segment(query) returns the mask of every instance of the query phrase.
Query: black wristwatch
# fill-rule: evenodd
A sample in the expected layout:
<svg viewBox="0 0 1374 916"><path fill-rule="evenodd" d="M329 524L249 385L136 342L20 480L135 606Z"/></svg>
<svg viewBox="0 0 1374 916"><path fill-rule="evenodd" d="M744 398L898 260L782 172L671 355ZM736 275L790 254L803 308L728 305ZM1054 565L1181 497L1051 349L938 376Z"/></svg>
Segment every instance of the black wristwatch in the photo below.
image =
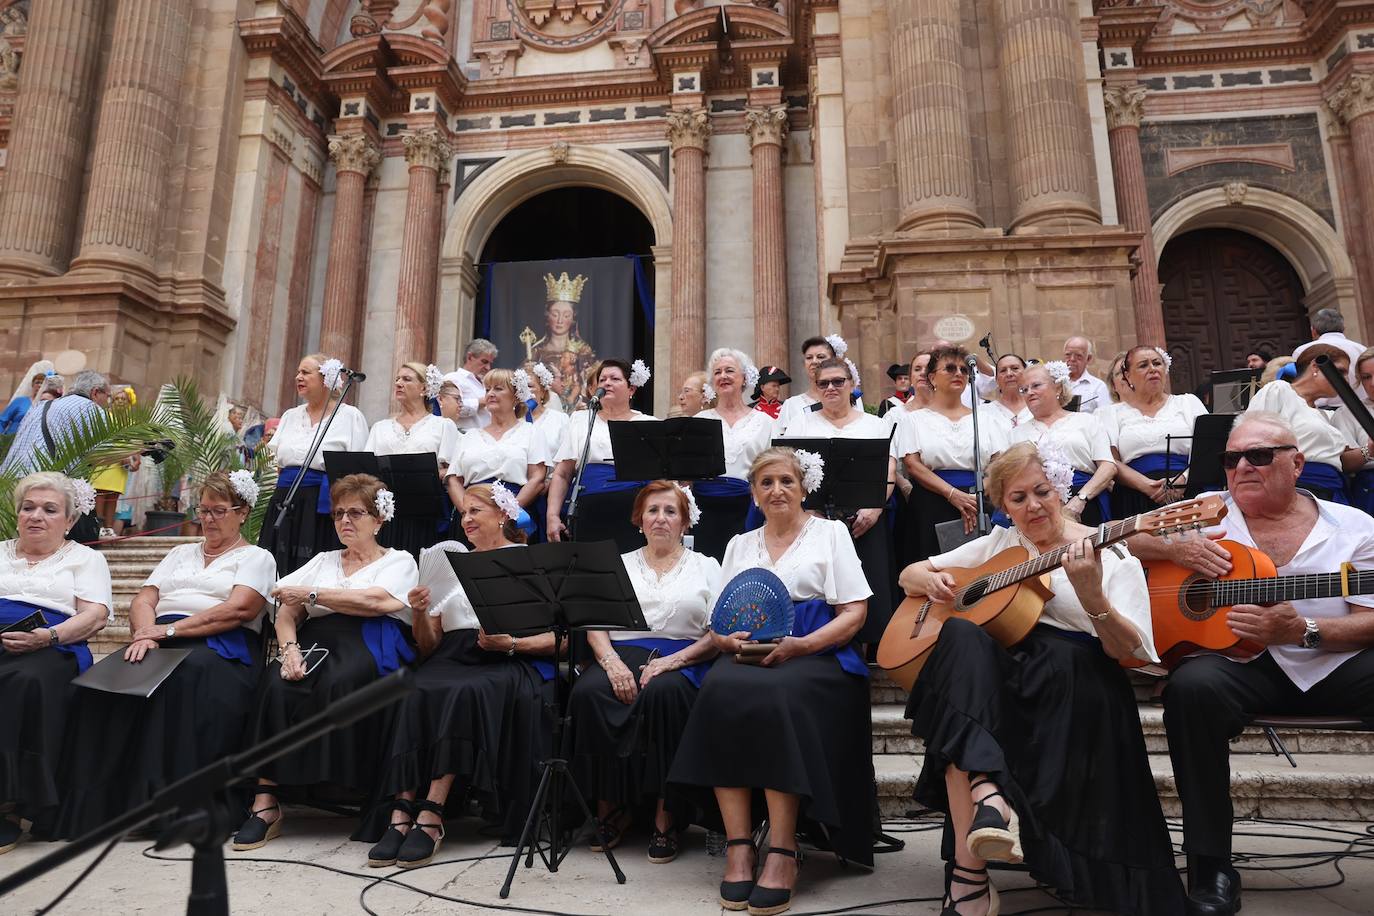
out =
<svg viewBox="0 0 1374 916"><path fill-rule="evenodd" d="M1309 617L1304 619L1305 625L1305 630L1302 637L1301 644L1303 648L1311 649L1315 649L1319 647L1322 639L1322 635L1315 619Z"/></svg>

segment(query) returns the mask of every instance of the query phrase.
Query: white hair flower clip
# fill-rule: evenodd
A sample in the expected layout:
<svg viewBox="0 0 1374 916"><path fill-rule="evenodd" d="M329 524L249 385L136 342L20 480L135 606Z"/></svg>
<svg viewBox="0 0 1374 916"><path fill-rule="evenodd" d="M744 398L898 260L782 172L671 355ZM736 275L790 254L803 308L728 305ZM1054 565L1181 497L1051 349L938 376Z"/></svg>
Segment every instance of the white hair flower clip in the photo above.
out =
<svg viewBox="0 0 1374 916"><path fill-rule="evenodd" d="M425 387L425 395L426 399L433 400L437 398L441 387L443 383L443 374L434 364L429 364L426 368L424 381Z"/></svg>
<svg viewBox="0 0 1374 916"><path fill-rule="evenodd" d="M849 347L844 338L838 334L830 334L825 337L826 342L829 344L836 358L843 358L848 351Z"/></svg>
<svg viewBox="0 0 1374 916"><path fill-rule="evenodd" d="M807 450L799 449L795 452L803 473L803 488L807 494L813 493L821 486L824 476L824 461L819 454Z"/></svg>
<svg viewBox="0 0 1374 916"><path fill-rule="evenodd" d="M502 513L513 522L520 518L521 510L516 497L510 490L498 483L493 483L490 487L493 501Z"/></svg>
<svg viewBox="0 0 1374 916"><path fill-rule="evenodd" d="M1037 443L1037 450L1042 467L1048 480L1055 488L1065 503L1069 502L1073 479L1073 469L1064 453L1046 437L1042 437Z"/></svg>
<svg viewBox="0 0 1374 916"><path fill-rule="evenodd" d="M245 469L239 469L230 473L229 481L232 488L249 507L255 506L260 492L260 488L252 472Z"/></svg>
<svg viewBox="0 0 1374 916"><path fill-rule="evenodd" d="M1064 361L1056 360L1042 364L1056 384L1062 384L1070 379L1071 372L1068 366Z"/></svg>
<svg viewBox="0 0 1374 916"><path fill-rule="evenodd" d="M860 376L856 365L850 360L846 358L844 361L846 364L852 380L856 387L860 384Z"/></svg>
<svg viewBox="0 0 1374 916"><path fill-rule="evenodd" d="M748 393L753 391L757 385L760 377L760 371L753 363L746 363L744 368L745 380L745 387L744 391Z"/></svg>
<svg viewBox="0 0 1374 916"><path fill-rule="evenodd" d="M1171 371L1173 360L1170 354L1163 347L1154 347L1153 349L1158 353L1164 362L1166 370L1166 374Z"/></svg>
<svg viewBox="0 0 1374 916"><path fill-rule="evenodd" d="M69 478L75 510L78 515L84 516L94 511L96 504L96 490L87 480L79 478Z"/></svg>
<svg viewBox="0 0 1374 916"><path fill-rule="evenodd" d="M529 375L523 368L514 370L512 375L515 391L516 399L521 403L526 403L534 398L531 388Z"/></svg>
<svg viewBox="0 0 1374 916"><path fill-rule="evenodd" d="M631 367L631 372L628 382L630 386L637 388L644 386L651 379L651 372L648 366L640 359L635 359Z"/></svg>
<svg viewBox="0 0 1374 916"><path fill-rule="evenodd" d="M717 394L713 386L708 382L703 382L702 392L703 400L706 404L716 400Z"/></svg>
<svg viewBox="0 0 1374 916"><path fill-rule="evenodd" d="M674 486L685 496L688 507L688 527L693 527L699 523L702 514L691 489L682 487L681 484L674 482Z"/></svg>
<svg viewBox="0 0 1374 916"><path fill-rule="evenodd" d="M536 362L532 364L532 370L534 374L546 389L550 387L553 383L554 379L552 371L543 362Z"/></svg>
<svg viewBox="0 0 1374 916"><path fill-rule="evenodd" d="M383 522L388 522L392 520L395 514L395 497L393 492L384 488L378 491L375 500L375 505L379 516Z"/></svg>
<svg viewBox="0 0 1374 916"><path fill-rule="evenodd" d="M333 391L340 390L343 386L343 376L344 364L338 358L329 358L321 365L319 370L327 389Z"/></svg>

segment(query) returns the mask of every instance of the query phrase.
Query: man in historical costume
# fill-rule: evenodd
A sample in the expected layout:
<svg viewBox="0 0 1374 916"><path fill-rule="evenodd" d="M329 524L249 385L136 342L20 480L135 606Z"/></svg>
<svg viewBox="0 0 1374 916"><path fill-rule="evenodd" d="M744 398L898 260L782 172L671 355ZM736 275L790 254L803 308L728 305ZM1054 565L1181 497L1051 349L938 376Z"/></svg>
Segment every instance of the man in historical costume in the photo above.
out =
<svg viewBox="0 0 1374 916"><path fill-rule="evenodd" d="M493 365L499 351L492 342L483 338L474 338L465 349L465 359L463 367L444 376L444 380L451 382L458 388L461 404L458 417L454 422L461 431L486 427L490 422L490 416L485 406L486 391L482 380Z"/></svg>
<svg viewBox="0 0 1374 916"><path fill-rule="evenodd" d="M883 417L889 409L902 406L912 394L910 383L911 379L909 366L905 364L895 363L888 367L887 374L894 384L894 393L878 405L878 416Z"/></svg>
<svg viewBox="0 0 1374 916"><path fill-rule="evenodd" d="M526 345L528 360L543 363L567 382L567 389L560 394L565 406L571 411L581 393L582 377L597 359L594 349L579 336L576 308L589 278L579 274L572 278L565 270L558 278L551 274L545 274L546 294L545 320L546 328L544 336L535 339L533 331L527 326L520 334L520 340Z"/></svg>
<svg viewBox="0 0 1374 916"><path fill-rule="evenodd" d="M1374 716L1374 595L1287 600L1268 606L1237 604L1228 613L1227 623L1237 637L1265 647L1253 660L1235 660L1215 654L1193 655L1172 672L1164 692L1165 719L1171 758L1184 816L1184 841L1188 867L1188 911L1195 916L1219 916L1240 910L1241 877L1231 864L1233 811L1229 789L1229 742L1260 714ZM1291 427L1277 414L1254 412L1243 415L1231 432L1223 456L1227 479L1225 538L1266 553L1282 576L1341 573L1345 563L1356 569L1374 569L1374 519L1357 509L1317 499L1296 485L1304 460ZM1164 541L1139 536L1131 540L1131 551L1143 559L1167 559L1212 577L1230 570L1229 556L1212 540L1195 536Z"/></svg>

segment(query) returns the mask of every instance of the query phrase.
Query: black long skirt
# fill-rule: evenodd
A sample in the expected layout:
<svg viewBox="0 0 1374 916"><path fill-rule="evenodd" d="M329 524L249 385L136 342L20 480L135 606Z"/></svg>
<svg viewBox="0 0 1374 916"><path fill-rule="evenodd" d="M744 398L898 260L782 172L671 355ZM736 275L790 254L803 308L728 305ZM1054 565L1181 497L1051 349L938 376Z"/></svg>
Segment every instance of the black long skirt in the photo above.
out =
<svg viewBox="0 0 1374 916"><path fill-rule="evenodd" d="M431 781L452 773L456 777L447 808L456 815L466 790L475 798L485 819L499 823L503 845L516 844L538 784L540 763L550 755L551 723L544 709L552 699L551 690L528 661L479 649L475 629L447 632L433 654L414 670L414 691L394 709L373 801L355 833L354 840L377 842L389 823L389 801L401 792L415 790L423 798Z"/></svg>
<svg viewBox="0 0 1374 916"><path fill-rule="evenodd" d="M639 489L583 493L578 501L576 521L572 523L574 539L580 542L612 540L621 554L631 552L645 545L645 539L631 521L632 508Z"/></svg>
<svg viewBox="0 0 1374 916"><path fill-rule="evenodd" d="M14 803L16 813L39 824L41 836L48 833L48 824L60 799L58 776L65 730L76 688L69 683L78 673L78 665L74 655L52 648L45 648L30 653L13 654L0 651L0 767L0 803Z"/></svg>
<svg viewBox="0 0 1374 916"><path fill-rule="evenodd" d="M420 551L443 540L445 532L440 531L440 518L437 514L430 516L415 516L397 517L384 525L378 534L377 541L382 546L405 551L418 561Z"/></svg>
<svg viewBox="0 0 1374 916"><path fill-rule="evenodd" d="M62 780L63 796L54 831L59 838L73 838L143 803L167 785L239 749L261 671L261 642L250 637L248 643L253 665L222 658L200 638L177 638L160 643L163 648L191 650L188 656L148 699L88 689L77 689L63 755Z"/></svg>
<svg viewBox="0 0 1374 916"><path fill-rule="evenodd" d="M376 664L361 635L364 619L335 613L307 620L298 629L297 640L304 649L316 643L330 652L313 672L297 682L280 678L280 662L269 663L261 679L242 744L249 747L298 723L378 678ZM380 760L384 752L389 721L385 709L329 733L265 765L259 775L285 786L311 786L324 783L362 794L370 792L377 780Z"/></svg>
<svg viewBox="0 0 1374 916"><path fill-rule="evenodd" d="M925 740L926 754L914 795L921 804L949 813L944 771L951 764L969 773L989 773L1019 817L1025 860L1032 876L1077 906L1145 916L1183 912L1183 893L1150 768L1134 696L1124 670L1093 640L1081 639L1041 624L1017 646L1005 650L978 626L963 620L948 620L913 689L907 709L913 733ZM944 857L952 859L953 839L947 821Z"/></svg>
<svg viewBox="0 0 1374 916"><path fill-rule="evenodd" d="M301 485L280 528L273 527L290 488L276 489L270 501L262 526L257 545L273 554L276 561L278 578L282 577L302 567L319 552L341 549L331 516L316 512L319 488Z"/></svg>
<svg viewBox="0 0 1374 916"><path fill-rule="evenodd" d="M731 538L744 532L748 512L752 499L748 494L733 496L713 496L696 492L694 496L701 512L701 519L691 530L695 552L713 557L718 561L723 560L726 548Z"/></svg>
<svg viewBox="0 0 1374 916"><path fill-rule="evenodd" d="M687 807L675 793L668 793L668 775L699 690L680 671L670 671L654 677L629 706L618 699L612 690L606 672L595 662L584 670L571 692L570 713L573 725L573 747L572 766L575 779L587 798L605 800L617 805L634 806L664 798L680 826ZM614 649L631 673L638 673L649 657L649 649L612 642Z"/></svg>
<svg viewBox="0 0 1374 916"><path fill-rule="evenodd" d="M1125 519L1160 508L1160 505L1144 493L1130 487L1119 480L1109 496L1114 519ZM1155 480L1176 475L1177 471L1172 474L1161 470L1154 472L1144 472L1143 476ZM1085 512L1084 524L1089 524Z"/></svg>
<svg viewBox="0 0 1374 916"><path fill-rule="evenodd" d="M886 508L875 524L866 532L854 541L854 546L870 588L874 593L868 600L865 622L853 640L859 643L875 643L880 640L895 609L893 585L897 577L891 532L888 527L888 517Z"/></svg>
<svg viewBox="0 0 1374 916"><path fill-rule="evenodd" d="M908 503L907 521L908 527L905 540L908 556L902 559L903 567L942 553L935 528L936 524L961 518L959 511L941 495L930 491L918 482L914 482Z"/></svg>
<svg viewBox="0 0 1374 916"><path fill-rule="evenodd" d="M687 723L668 778L705 811L715 811L714 786L770 789L801 796L802 829L822 826L832 849L846 859L870 867L878 812L873 762L868 680L845 672L834 656L807 656L791 659L774 668L734 663L732 656L718 659L708 674ZM755 820L761 819L765 811L755 804Z"/></svg>

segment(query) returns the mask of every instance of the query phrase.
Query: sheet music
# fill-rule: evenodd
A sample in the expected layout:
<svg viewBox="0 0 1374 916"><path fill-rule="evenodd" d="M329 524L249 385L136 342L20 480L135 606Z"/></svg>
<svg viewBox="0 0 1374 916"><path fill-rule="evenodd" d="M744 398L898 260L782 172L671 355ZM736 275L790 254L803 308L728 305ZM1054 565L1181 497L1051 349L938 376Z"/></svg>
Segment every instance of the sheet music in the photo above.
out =
<svg viewBox="0 0 1374 916"><path fill-rule="evenodd" d="M439 608L456 593L461 590L461 585L446 554L450 552L468 552L466 547L460 542L453 540L447 540L421 550L418 566L419 579L418 584L430 590L430 607Z"/></svg>

